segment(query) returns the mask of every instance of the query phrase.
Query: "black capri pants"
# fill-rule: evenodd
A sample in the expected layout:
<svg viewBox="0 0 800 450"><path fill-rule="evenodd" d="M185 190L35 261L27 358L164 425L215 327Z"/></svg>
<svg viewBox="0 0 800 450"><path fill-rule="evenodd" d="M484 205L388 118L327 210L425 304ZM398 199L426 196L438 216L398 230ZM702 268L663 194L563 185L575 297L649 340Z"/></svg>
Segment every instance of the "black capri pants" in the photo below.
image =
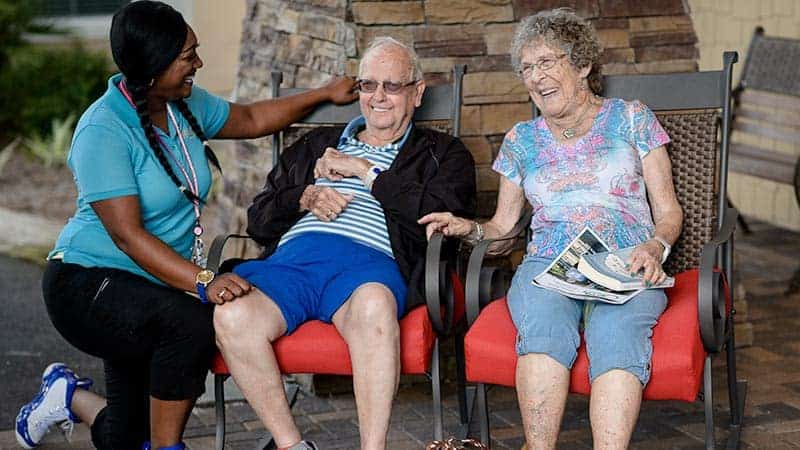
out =
<svg viewBox="0 0 800 450"><path fill-rule="evenodd" d="M197 299L179 290L157 284L126 271L107 268L90 268L58 261L49 261L42 282L45 303L53 325L67 341L82 351L103 359L106 379L107 405L98 415L91 427L92 441L97 449L140 449L143 442L149 439L149 396L162 400L194 400L204 392L205 380L215 349L213 325L213 305L203 304Z"/></svg>

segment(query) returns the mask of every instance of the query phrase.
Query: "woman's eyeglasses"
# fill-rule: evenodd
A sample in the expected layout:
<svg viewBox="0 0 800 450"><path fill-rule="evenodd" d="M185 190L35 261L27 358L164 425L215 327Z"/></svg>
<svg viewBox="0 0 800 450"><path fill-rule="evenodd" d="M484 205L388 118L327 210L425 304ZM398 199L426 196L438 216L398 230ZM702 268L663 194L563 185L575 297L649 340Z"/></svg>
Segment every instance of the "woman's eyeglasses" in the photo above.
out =
<svg viewBox="0 0 800 450"><path fill-rule="evenodd" d="M367 79L358 79L357 81L358 89L364 93L374 93L377 89L379 85L382 85L385 92L389 94L396 94L401 92L406 87L416 84L419 80L415 80L405 83L399 82L385 81L379 82L375 80Z"/></svg>
<svg viewBox="0 0 800 450"><path fill-rule="evenodd" d="M527 63L521 64L520 69L518 72L522 77L526 79L531 77L535 68L537 68L543 71L547 71L553 68L559 60L567 56L565 53L559 56L547 57L541 59L535 63Z"/></svg>

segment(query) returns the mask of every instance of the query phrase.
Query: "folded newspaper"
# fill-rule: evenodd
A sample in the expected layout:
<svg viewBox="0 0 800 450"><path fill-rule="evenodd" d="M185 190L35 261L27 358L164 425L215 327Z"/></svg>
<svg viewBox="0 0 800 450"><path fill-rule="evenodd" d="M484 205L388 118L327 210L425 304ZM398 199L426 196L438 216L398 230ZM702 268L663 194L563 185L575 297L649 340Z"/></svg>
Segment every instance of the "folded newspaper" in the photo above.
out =
<svg viewBox="0 0 800 450"><path fill-rule="evenodd" d="M532 283L543 288L553 290L571 298L621 304L625 303L645 288L641 275L633 277L617 271L621 266L623 270L627 268L627 259L632 248L612 252L602 239L587 226L554 261L549 265L545 271L533 279ZM650 288L662 288L674 285L674 279L668 278L665 282ZM609 263L618 265L612 269L603 266ZM622 287L622 289L612 289L608 286Z"/></svg>

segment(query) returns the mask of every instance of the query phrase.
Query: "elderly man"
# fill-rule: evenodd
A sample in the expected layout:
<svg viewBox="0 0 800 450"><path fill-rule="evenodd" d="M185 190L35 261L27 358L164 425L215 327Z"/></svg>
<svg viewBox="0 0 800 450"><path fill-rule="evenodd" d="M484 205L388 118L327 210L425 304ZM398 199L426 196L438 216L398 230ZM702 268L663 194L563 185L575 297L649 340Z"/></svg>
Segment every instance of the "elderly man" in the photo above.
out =
<svg viewBox="0 0 800 450"><path fill-rule="evenodd" d="M282 154L280 162L269 175L265 189L250 206L248 232L272 254L266 259L243 263L234 270L255 287L248 293L234 292L219 299L214 318L218 344L236 382L281 449L313 449L317 447L302 438L292 418L271 343L311 319L332 322L349 346L362 449L385 449L393 397L397 388L400 370L399 318L411 307L422 302L422 281L426 235L417 220L429 212L443 210L472 216L475 206L474 164L471 155L456 137L417 127L411 121L415 108L420 106L425 86L414 50L391 38L377 38L365 52L359 68L360 107L362 115L352 120L344 129L317 129L304 136Z"/></svg>

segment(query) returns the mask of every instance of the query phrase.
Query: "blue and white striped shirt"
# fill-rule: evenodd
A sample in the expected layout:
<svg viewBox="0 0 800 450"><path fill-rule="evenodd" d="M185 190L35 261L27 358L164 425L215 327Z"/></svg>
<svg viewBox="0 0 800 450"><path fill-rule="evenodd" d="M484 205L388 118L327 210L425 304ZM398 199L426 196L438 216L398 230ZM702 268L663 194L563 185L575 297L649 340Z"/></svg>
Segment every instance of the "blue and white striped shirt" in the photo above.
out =
<svg viewBox="0 0 800 450"><path fill-rule="evenodd" d="M330 187L343 194L352 194L353 198L334 221L324 222L309 212L282 236L279 246L293 238L308 232L323 232L341 235L382 252L394 259L383 209L380 203L358 177L349 177L335 182L323 177L315 180L315 185ZM356 135L367 123L362 115L348 123L339 140L337 150L348 155L366 159L383 170L387 170L390 166L408 137L413 125L409 125L402 139L381 147L375 147L357 140Z"/></svg>

